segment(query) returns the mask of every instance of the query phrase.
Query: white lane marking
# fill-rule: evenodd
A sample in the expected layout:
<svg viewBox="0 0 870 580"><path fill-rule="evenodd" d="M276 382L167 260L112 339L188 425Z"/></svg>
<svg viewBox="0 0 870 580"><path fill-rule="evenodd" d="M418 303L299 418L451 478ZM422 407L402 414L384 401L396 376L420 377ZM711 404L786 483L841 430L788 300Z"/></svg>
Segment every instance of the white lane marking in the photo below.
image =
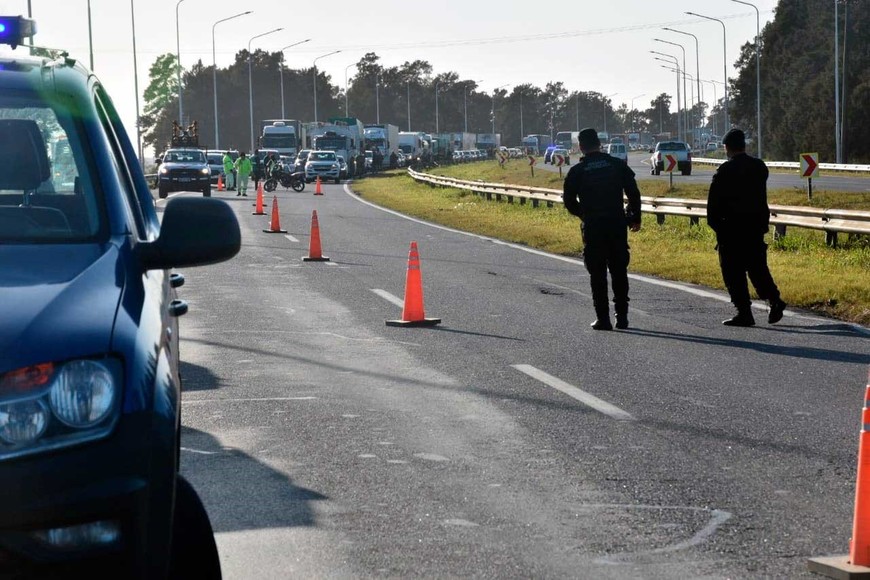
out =
<svg viewBox="0 0 870 580"><path fill-rule="evenodd" d="M299 243L299 240L293 236L288 234L287 233L284 237L290 241L295 243Z"/></svg>
<svg viewBox="0 0 870 580"><path fill-rule="evenodd" d="M230 402L264 402L287 401L301 401L316 400L318 397L308 396L303 397L275 397L253 398L224 398L202 399L183 399L181 404L223 403Z"/></svg>
<svg viewBox="0 0 870 580"><path fill-rule="evenodd" d="M344 187L345 193L357 201L379 210L416 223L434 228L475 238L522 251L580 266L584 265L581 260L558 255L481 235L463 231L418 219L377 205L361 198L353 193L348 182ZM704 290L679 283L650 278L635 274L629 274L629 278L652 285L656 285L689 293L700 297L712 299L725 303L730 303L730 297L726 295ZM803 315L786 310L783 316L792 318L820 323L831 323L830 319L814 316ZM839 322L842 324L861 334L870 335L870 329L853 323ZM767 310L767 306L753 303L753 307L760 310Z"/></svg>
<svg viewBox="0 0 870 580"><path fill-rule="evenodd" d="M404 301L392 294L384 290L380 289L371 289L372 292L399 307L402 308L404 307Z"/></svg>
<svg viewBox="0 0 870 580"><path fill-rule="evenodd" d="M438 462L448 462L449 460L448 458L437 454L427 453L415 453L414 457L425 460L429 461Z"/></svg>
<svg viewBox="0 0 870 580"><path fill-rule="evenodd" d="M330 266L338 266L338 263L333 261L330 261L325 263L327 264L325 265Z"/></svg>
<svg viewBox="0 0 870 580"><path fill-rule="evenodd" d="M521 365L510 365L517 370L555 389L560 391L597 411L619 421L634 421L635 419L632 415L621 409L582 390L530 365L520 364Z"/></svg>

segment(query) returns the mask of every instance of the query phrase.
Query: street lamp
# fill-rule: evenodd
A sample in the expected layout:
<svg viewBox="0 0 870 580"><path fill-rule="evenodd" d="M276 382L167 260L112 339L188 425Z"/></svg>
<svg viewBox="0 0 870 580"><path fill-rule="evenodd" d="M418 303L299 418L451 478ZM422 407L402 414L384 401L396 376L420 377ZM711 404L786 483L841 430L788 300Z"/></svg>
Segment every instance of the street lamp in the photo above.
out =
<svg viewBox="0 0 870 580"><path fill-rule="evenodd" d="M463 82L464 86L464 132L468 133L467 132L468 128L467 123L468 118L467 111L467 105L468 83L478 83L483 82L479 80L474 82L473 80Z"/></svg>
<svg viewBox="0 0 870 580"><path fill-rule="evenodd" d="M731 0L737 3L753 7L755 9L757 18L756 51L757 92L757 126L756 130L757 134L757 157L762 158L762 129L761 106L761 89L760 66L760 52L761 48L760 27L760 13L758 8L754 4L741 0Z"/></svg>
<svg viewBox="0 0 870 580"><path fill-rule="evenodd" d="M635 126L635 120L636 116L634 112L634 100L640 97L645 96L645 92L641 94L631 98L631 103L632 121L631 125L632 129L632 132L634 132Z"/></svg>
<svg viewBox="0 0 870 580"><path fill-rule="evenodd" d="M670 66L660 65L661 67L673 72L676 72L676 77L677 91L679 95L680 87L680 70L678 65L676 65L676 68ZM680 132L680 122L679 107L678 105L677 124L677 129L678 135ZM661 108L660 111L660 134L662 131L661 124ZM663 59L657 57L656 59L661 61L671 63Z"/></svg>
<svg viewBox="0 0 870 580"><path fill-rule="evenodd" d="M411 115L410 92L410 79L407 82L407 98L408 120L408 131L411 132Z"/></svg>
<svg viewBox="0 0 870 580"><path fill-rule="evenodd" d="M248 57L249 79L249 101L250 123L251 151L253 152L255 148L255 142L253 118L253 102L252 83L251 44L253 40L282 30L284 28L278 28L255 36L250 39L248 45Z"/></svg>
<svg viewBox="0 0 870 580"><path fill-rule="evenodd" d="M380 124L379 115L379 73L376 73L376 81L375 85L376 93L376 123Z"/></svg>
<svg viewBox="0 0 870 580"><path fill-rule="evenodd" d="M714 97L714 106L718 105L718 98L716 88L716 81L700 79L701 82L705 83L709 83L713 87ZM719 136L716 117L713 115L713 133ZM712 106L711 111L712 113Z"/></svg>
<svg viewBox="0 0 870 580"><path fill-rule="evenodd" d="M678 135L682 135L681 123L682 125L680 114L681 106L680 79L678 75L677 80L677 90L676 94L677 100L677 131ZM675 56L657 51L650 51L650 53L666 57L673 60L673 63L679 72L679 61ZM670 63L671 61L657 57L653 57L657 60Z"/></svg>
<svg viewBox="0 0 870 580"><path fill-rule="evenodd" d="M492 100L491 114L492 126L492 133L495 134L495 116L494 109L495 95L496 91L510 86L510 83L497 87L493 89Z"/></svg>
<svg viewBox="0 0 870 580"><path fill-rule="evenodd" d="M90 70L93 71L94 70L93 49L92 25L91 12L91 4L90 0L88 0L87 3L88 25L89 45L89 57Z"/></svg>
<svg viewBox="0 0 870 580"><path fill-rule="evenodd" d="M685 35L693 37L696 45L696 76L698 95L698 104L700 104L702 97L701 98L702 92L700 82L699 59L699 42L697 36L687 32L665 27L663 30ZM700 118L700 109L699 112L699 127L702 120Z"/></svg>
<svg viewBox="0 0 870 580"><path fill-rule="evenodd" d="M181 81L180 43L179 22L179 6L185 0L178 0L176 7L176 26L177 48L177 81L179 96L179 123L183 125L184 124L183 117L183 105Z"/></svg>
<svg viewBox="0 0 870 580"><path fill-rule="evenodd" d="M353 63L345 67L345 116L349 118L348 107L348 69L356 65L356 63Z"/></svg>
<svg viewBox="0 0 870 580"><path fill-rule="evenodd" d="M214 111L215 135L215 149L219 149L219 126L218 115L217 92L216 69L215 30L217 24L243 16L252 13L252 11L247 11L216 21L213 25L212 29L213 51L213 89Z"/></svg>
<svg viewBox="0 0 870 580"><path fill-rule="evenodd" d="M654 41L679 47L682 52L683 58L682 62L683 82L684 118L685 141L689 143L689 110L691 103L688 99L688 92L686 89L686 52L683 45L661 39L655 38Z"/></svg>
<svg viewBox="0 0 870 580"><path fill-rule="evenodd" d="M317 74L317 70L316 65L317 61L321 59L341 52L341 50L337 50L332 52L322 55L314 59L313 63L313 67L314 109L314 121L317 122L317 92L316 88Z"/></svg>
<svg viewBox="0 0 870 580"><path fill-rule="evenodd" d="M726 125L724 129L727 131L730 126L730 119L728 91L727 84L728 80L727 67L727 51L726 30L725 23L721 20L711 17L687 11L686 14L718 22L722 25L723 31L723 66L724 74L725 96L725 121Z"/></svg>
<svg viewBox="0 0 870 580"><path fill-rule="evenodd" d="M281 119L285 119L285 107L283 75L284 62L284 51L292 47L309 42L312 39L307 39L286 46L280 49L281 57L281 61L279 65L281 88L280 95L281 93Z"/></svg>

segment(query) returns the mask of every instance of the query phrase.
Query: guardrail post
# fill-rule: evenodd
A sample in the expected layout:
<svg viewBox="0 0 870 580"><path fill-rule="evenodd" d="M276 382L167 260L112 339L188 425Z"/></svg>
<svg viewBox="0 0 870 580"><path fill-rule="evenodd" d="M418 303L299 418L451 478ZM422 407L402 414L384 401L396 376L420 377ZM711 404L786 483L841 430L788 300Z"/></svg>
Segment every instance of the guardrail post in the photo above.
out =
<svg viewBox="0 0 870 580"><path fill-rule="evenodd" d="M691 216L690 219L690 226L698 226L699 224L699 217L695 216Z"/></svg>
<svg viewBox="0 0 870 580"><path fill-rule="evenodd" d="M485 191L485 197L487 201L491 201L492 199L492 192L487 191L486 193Z"/></svg>
<svg viewBox="0 0 870 580"><path fill-rule="evenodd" d="M497 202L501 201L502 197L503 196L499 193L496 193L495 196Z"/></svg>
<svg viewBox="0 0 870 580"><path fill-rule="evenodd" d="M513 204L514 202L514 196L510 195L507 195L507 199L509 204Z"/></svg>
<svg viewBox="0 0 870 580"><path fill-rule="evenodd" d="M538 208L539 206L539 200L537 199L532 199L532 204L534 208Z"/></svg>
<svg viewBox="0 0 870 580"><path fill-rule="evenodd" d="M774 231L774 241L785 237L786 233L786 224L776 224Z"/></svg>
<svg viewBox="0 0 870 580"><path fill-rule="evenodd" d="M656 214L656 221L658 225L664 225L665 221L665 215L663 214Z"/></svg>
<svg viewBox="0 0 870 580"><path fill-rule="evenodd" d="M527 198L523 197L521 197L520 200L520 205L524 205L526 204Z"/></svg>
<svg viewBox="0 0 870 580"><path fill-rule="evenodd" d="M553 202L548 200L546 203L547 203L547 207L550 208L554 207Z"/></svg>
<svg viewBox="0 0 870 580"><path fill-rule="evenodd" d="M836 248L838 241L838 236L837 232L827 231L826 234L826 243L829 247Z"/></svg>

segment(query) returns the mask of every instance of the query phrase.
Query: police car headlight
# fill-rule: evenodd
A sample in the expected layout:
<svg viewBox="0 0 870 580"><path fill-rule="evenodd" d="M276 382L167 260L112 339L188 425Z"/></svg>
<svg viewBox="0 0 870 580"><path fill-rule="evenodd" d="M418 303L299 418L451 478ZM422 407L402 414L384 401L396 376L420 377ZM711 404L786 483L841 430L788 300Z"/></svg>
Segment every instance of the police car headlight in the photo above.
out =
<svg viewBox="0 0 870 580"><path fill-rule="evenodd" d="M330 167L333 169L338 169L338 165L334 164Z"/></svg>
<svg viewBox="0 0 870 580"><path fill-rule="evenodd" d="M203 175L210 175L211 171L211 170L207 168L204 168L199 172Z"/></svg>
<svg viewBox="0 0 870 580"><path fill-rule="evenodd" d="M56 449L105 437L112 431L119 417L121 393L123 382L123 364L119 358L102 356L98 358L73 360L61 363L43 363L0 374L0 461L12 458Z"/></svg>
<svg viewBox="0 0 870 580"><path fill-rule="evenodd" d="M165 167L162 167L159 169L159 173L163 175L168 174L169 170Z"/></svg>
<svg viewBox="0 0 870 580"><path fill-rule="evenodd" d="M73 428L86 428L97 424L105 419L112 407L116 392L116 386L108 369L99 362L90 360L79 360L64 365L55 380L50 391L50 401L52 410L59 420Z"/></svg>

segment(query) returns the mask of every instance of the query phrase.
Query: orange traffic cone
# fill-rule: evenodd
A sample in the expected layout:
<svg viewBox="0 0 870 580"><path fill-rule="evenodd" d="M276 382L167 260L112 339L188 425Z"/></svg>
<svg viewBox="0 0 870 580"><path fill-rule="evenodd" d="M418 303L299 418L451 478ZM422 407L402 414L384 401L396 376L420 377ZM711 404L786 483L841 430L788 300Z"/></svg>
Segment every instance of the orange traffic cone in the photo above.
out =
<svg viewBox="0 0 870 580"><path fill-rule="evenodd" d="M328 261L331 259L322 255L321 243L320 239L319 226L316 210L312 212L310 243L309 246L309 255L306 257L302 257L303 261Z"/></svg>
<svg viewBox="0 0 870 580"><path fill-rule="evenodd" d="M263 181L260 181L257 188L257 196L260 197L264 196ZM256 206L256 201L251 205Z"/></svg>
<svg viewBox="0 0 870 580"><path fill-rule="evenodd" d="M264 196L262 188L258 188L257 193L255 205L255 210L251 215L265 215L264 206Z"/></svg>
<svg viewBox="0 0 870 580"><path fill-rule="evenodd" d="M808 560L808 567L810 571L832 578L861 578L870 576L870 373L868 373L868 379L865 391L865 399L862 417L862 428L859 438L857 465L857 475L852 536L848 555L814 557Z"/></svg>
<svg viewBox="0 0 870 580"><path fill-rule="evenodd" d="M323 195L321 184L321 180L319 176L318 177L317 175L314 195Z"/></svg>
<svg viewBox="0 0 870 580"><path fill-rule="evenodd" d="M403 312L401 320L386 320L386 326L434 326L441 322L441 318L426 318L424 313L422 279L417 242L411 242L408 261Z"/></svg>
<svg viewBox="0 0 870 580"><path fill-rule="evenodd" d="M219 173L217 184L217 191L225 191L225 189L223 179L223 175Z"/></svg>
<svg viewBox="0 0 870 580"><path fill-rule="evenodd" d="M279 210L278 208L277 195L273 199L270 230L262 230L267 233L287 233L287 230L281 229L280 224Z"/></svg>

